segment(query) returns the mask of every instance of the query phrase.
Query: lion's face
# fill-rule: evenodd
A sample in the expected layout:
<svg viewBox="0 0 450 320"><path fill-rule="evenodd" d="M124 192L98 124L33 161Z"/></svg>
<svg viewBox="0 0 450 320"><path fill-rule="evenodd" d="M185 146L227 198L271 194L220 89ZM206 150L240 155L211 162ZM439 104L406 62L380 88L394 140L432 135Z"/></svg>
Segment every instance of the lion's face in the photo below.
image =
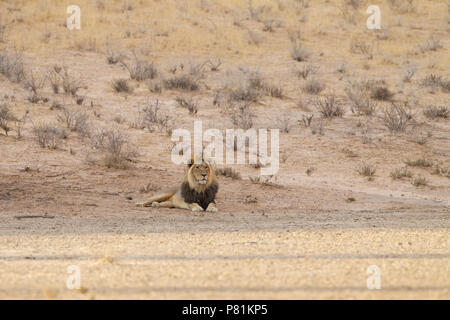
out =
<svg viewBox="0 0 450 320"><path fill-rule="evenodd" d="M201 185L206 185L210 178L211 172L210 165L204 162L205 163L199 164L193 164L189 170L196 183L200 184Z"/></svg>

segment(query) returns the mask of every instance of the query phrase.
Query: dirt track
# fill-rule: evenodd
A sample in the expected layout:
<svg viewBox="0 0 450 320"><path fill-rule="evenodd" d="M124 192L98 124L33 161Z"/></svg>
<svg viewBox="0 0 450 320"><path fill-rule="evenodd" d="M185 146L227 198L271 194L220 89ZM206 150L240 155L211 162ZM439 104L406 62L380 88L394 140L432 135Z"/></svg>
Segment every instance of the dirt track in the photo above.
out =
<svg viewBox="0 0 450 320"><path fill-rule="evenodd" d="M448 207L440 205L414 205L416 209L410 207L411 199L383 199L376 195L378 207L372 210L357 209L359 200L370 204L371 195L354 193L355 207L329 209L319 200L314 205L313 197L327 191L310 188L265 188L258 204L242 204L241 199L260 187L241 181L222 179L222 191L218 201L221 211L216 214L202 214L170 209L135 208L132 202L143 195L125 191L134 184L138 184L142 177L126 178L112 172L103 174L103 183L117 182L109 192L101 183L86 184L86 190L68 186L79 176L48 178L45 186L40 186L41 174L32 172L18 188L17 178L9 177L0 194L0 298L73 298L78 299L127 298L253 298L257 299L338 298L400 298L428 298L449 299L450 267ZM79 266L81 271L81 291L71 291L66 288L67 268L71 265ZM366 268L376 264L381 270L381 290L368 290ZM267 201L285 201L285 210L271 210ZM294 195L304 198L300 205L289 203L287 198ZM328 193L328 200L345 196L336 190ZM90 170L90 181L95 181L95 172ZM326 209L313 209L319 204ZM133 197L132 201L126 201L127 196Z"/></svg>

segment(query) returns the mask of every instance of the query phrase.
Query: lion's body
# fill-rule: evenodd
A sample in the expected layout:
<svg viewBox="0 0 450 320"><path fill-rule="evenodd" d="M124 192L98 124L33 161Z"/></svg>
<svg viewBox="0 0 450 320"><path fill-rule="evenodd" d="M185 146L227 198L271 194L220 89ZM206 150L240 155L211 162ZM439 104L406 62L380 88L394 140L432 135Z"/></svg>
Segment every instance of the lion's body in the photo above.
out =
<svg viewBox="0 0 450 320"><path fill-rule="evenodd" d="M206 211L215 212L218 210L215 206L215 197L218 190L218 183L214 171L208 163L204 162L201 164L193 164L188 166L183 182L181 186L156 194L147 201L139 204L137 206L146 207L150 206L155 207L159 207L180 208L195 211Z"/></svg>

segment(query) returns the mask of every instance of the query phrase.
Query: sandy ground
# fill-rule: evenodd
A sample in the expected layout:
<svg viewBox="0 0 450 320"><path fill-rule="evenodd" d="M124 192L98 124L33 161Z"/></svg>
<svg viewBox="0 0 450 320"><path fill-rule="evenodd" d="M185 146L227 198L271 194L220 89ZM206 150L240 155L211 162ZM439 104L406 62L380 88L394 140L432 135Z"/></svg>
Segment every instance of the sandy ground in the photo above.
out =
<svg viewBox="0 0 450 320"><path fill-rule="evenodd" d="M18 83L0 73L0 100L18 120L7 135L0 129L0 299L145 299L179 298L326 299L450 299L450 118L425 116L430 107L449 108L450 8L445 0L381 1L382 30L367 30L367 1L230 0L168 1L77 1L82 10L82 30L69 30L65 25L67 1L26 1L0 0L0 55L23 58L24 78ZM193 130L194 121L203 120L203 127L221 130L243 127L235 118L239 102L226 100L231 90L247 88L249 74L258 74L265 85L259 98L248 106L253 118L253 128L287 128L280 132L280 170L265 184L251 182L261 171L249 165L226 164L240 174L240 180L219 176L218 213L208 214L166 209L138 208L134 204L161 189L181 183L184 169L171 162L170 155L173 145L168 128ZM125 143L138 153L123 160L128 168L106 168L103 153L92 145L98 128L122 131ZM377 106L372 114L357 113L347 91L363 83L386 87L392 96L383 100L369 99ZM107 57L119 57L130 64L134 54L157 69L156 78L137 82L122 63L108 64ZM143 108L157 103L172 125L160 130L138 124ZM44 123L67 133L54 150L39 146L34 130ZM386 113L394 104L407 105L408 117L404 131L390 132L386 125ZM67 66L69 82L82 84L76 94L63 93L61 77L58 92L53 91L48 74ZM162 86L160 92L154 87L181 75L197 78L198 90L190 91ZM324 118L318 103L333 93L343 111L342 117ZM61 119L64 110L87 116L87 127L71 131ZM377 265L381 273L381 290L367 290L367 267ZM81 268L81 288L76 291L66 288L68 266ZM43 81L38 93L42 100L33 104L27 84L34 78ZM192 100L199 110L192 114L176 102L180 97ZM131 89L126 93L114 91L113 80L125 79ZM323 86L323 92L307 92L306 86L315 82ZM357 173L364 163L374 172L370 178ZM393 180L392 173L404 167L410 174ZM293 60L295 48L302 51L302 59ZM282 95L272 95L267 88L281 89ZM305 116L313 116L310 127L302 122ZM429 79L438 79L440 84L427 84ZM415 71L405 80L407 70ZM311 75L300 76L307 69Z"/></svg>
<svg viewBox="0 0 450 320"><path fill-rule="evenodd" d="M126 190L143 179L136 170L119 175L114 171L99 174L90 168L85 174L85 189L75 186L82 173L46 178L40 173L24 173L17 177L9 177L0 194L0 298L74 299L115 299L119 298L184 299L338 299L449 299L450 267L448 206L437 203L418 206L413 199L401 199L361 193L352 193L357 200L349 205L344 191L306 187L264 187L260 192L258 204L245 204L243 200L259 188L251 183L221 178L221 187L230 191L219 193L218 205L221 210L216 214L193 213L176 209L134 208L134 200L144 195ZM67 268L72 265L79 266L81 273L81 290L66 289ZM379 266L381 273L381 290L368 290L366 269L372 265ZM285 203L285 209L270 208L271 201ZM316 209L334 200L334 209ZM373 209L360 209L365 203L376 202ZM297 196L300 204L293 203L292 196ZM106 187L115 180L114 188ZM317 194L325 197L315 201ZM161 173L151 177L156 179Z"/></svg>

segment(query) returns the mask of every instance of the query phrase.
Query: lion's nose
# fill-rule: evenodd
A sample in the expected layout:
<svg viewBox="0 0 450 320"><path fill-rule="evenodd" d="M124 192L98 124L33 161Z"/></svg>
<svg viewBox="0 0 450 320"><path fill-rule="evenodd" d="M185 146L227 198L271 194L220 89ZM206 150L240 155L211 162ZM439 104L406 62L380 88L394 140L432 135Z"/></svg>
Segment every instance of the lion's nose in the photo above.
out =
<svg viewBox="0 0 450 320"><path fill-rule="evenodd" d="M206 177L206 174L202 174L203 177Z"/></svg>

